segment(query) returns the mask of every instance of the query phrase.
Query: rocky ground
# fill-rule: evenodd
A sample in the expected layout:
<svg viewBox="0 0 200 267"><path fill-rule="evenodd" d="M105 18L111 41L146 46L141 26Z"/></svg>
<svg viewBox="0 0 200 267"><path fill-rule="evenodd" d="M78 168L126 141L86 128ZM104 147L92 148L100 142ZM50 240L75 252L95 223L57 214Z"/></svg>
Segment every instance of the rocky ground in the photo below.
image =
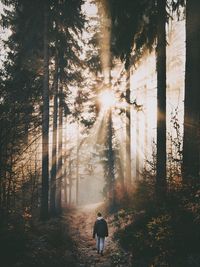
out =
<svg viewBox="0 0 200 267"><path fill-rule="evenodd" d="M113 239L113 235L115 231L115 229L112 216L106 218L108 224L109 232L109 236L106 240L106 245L103 257L97 253L95 245L95 241L92 237L93 228L94 222L96 218L96 205L91 205L74 210L64 215L65 218L70 227L70 233L72 238L76 245L77 249L77 254L78 262L77 266L82 267L115 267L113 266L120 267L127 267L131 266L130 261L130 255L121 249L118 244L116 240Z"/></svg>

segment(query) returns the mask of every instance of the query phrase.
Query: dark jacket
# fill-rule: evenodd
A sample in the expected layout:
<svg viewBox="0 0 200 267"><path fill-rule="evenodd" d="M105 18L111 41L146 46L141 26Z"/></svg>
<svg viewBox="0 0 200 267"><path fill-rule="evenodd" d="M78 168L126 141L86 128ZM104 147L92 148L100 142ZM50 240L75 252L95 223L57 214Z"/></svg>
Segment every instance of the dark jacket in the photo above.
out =
<svg viewBox="0 0 200 267"><path fill-rule="evenodd" d="M101 217L97 218L97 219L94 225L93 232L93 238L95 238L96 233L98 237L107 237L108 235L108 229L107 222Z"/></svg>

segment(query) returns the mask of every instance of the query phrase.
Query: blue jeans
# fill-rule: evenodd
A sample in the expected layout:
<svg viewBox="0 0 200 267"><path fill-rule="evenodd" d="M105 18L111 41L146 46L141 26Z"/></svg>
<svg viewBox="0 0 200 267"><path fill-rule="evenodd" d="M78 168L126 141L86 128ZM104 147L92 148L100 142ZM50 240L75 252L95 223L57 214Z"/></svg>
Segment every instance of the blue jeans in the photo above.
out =
<svg viewBox="0 0 200 267"><path fill-rule="evenodd" d="M103 251L105 244L105 237L100 237L96 236L96 246L98 251Z"/></svg>

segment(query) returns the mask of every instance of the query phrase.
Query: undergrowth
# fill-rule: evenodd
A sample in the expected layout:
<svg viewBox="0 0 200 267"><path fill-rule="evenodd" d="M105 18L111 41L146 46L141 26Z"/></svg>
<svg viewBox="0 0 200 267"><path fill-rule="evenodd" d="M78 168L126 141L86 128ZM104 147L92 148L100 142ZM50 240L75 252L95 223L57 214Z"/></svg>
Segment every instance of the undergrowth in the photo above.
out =
<svg viewBox="0 0 200 267"><path fill-rule="evenodd" d="M19 224L17 221L10 222L6 225L2 226L0 230L0 266L3 267L50 267L76 266L76 258L72 251L75 253L76 249L70 237L66 224L59 218L57 219L52 219L47 222L32 222L30 226L22 220Z"/></svg>
<svg viewBox="0 0 200 267"><path fill-rule="evenodd" d="M160 202L154 197L154 193L152 190L152 182L144 181L138 182L137 188L133 196L132 210L127 211L127 210L120 211L115 215L116 220L115 222L118 229L114 237L119 241L121 246L132 254L133 261L132 266L135 267L158 267L162 266L169 267L195 267L200 266L200 182L191 179L190 183L175 190L171 190L167 195L164 201ZM124 223L125 219L129 218L128 223Z"/></svg>

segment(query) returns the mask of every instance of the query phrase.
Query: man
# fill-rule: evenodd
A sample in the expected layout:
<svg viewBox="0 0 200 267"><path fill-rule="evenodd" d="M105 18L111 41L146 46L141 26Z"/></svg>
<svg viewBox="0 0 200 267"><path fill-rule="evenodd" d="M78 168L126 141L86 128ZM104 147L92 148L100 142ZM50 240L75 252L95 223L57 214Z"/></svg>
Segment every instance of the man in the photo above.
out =
<svg viewBox="0 0 200 267"><path fill-rule="evenodd" d="M101 255L103 256L103 252L105 241L105 237L109 236L108 235L108 228L107 223L100 212L98 212L97 217L97 219L94 225L93 232L93 238L97 238L96 239L97 252L102 254Z"/></svg>

